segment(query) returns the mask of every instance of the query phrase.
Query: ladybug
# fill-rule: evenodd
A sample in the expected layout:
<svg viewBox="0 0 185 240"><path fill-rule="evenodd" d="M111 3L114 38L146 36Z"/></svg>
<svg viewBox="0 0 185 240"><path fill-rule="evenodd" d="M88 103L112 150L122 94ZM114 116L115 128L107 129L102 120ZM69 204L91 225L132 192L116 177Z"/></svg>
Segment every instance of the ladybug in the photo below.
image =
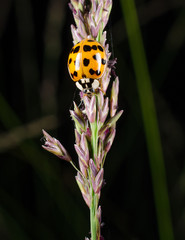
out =
<svg viewBox="0 0 185 240"><path fill-rule="evenodd" d="M105 50L103 46L101 44L96 41L92 39L85 39L75 45L71 50L69 54L68 61L68 67L69 73L73 81L76 82L76 86L82 91L85 93L90 93L95 91L100 85L100 80L104 73L106 68L107 60Z"/></svg>

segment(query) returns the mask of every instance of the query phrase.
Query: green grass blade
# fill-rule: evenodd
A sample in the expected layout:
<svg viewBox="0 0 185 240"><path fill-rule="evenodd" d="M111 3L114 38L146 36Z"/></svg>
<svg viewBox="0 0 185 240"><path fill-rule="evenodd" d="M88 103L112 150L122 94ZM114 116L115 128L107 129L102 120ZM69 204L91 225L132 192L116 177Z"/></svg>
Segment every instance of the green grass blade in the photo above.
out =
<svg viewBox="0 0 185 240"><path fill-rule="evenodd" d="M143 118L143 122L145 131L148 150L152 178L155 201L156 211L160 240L174 240L173 229L171 219L170 207L166 179L166 175L161 144L160 136L157 119L155 106L149 73L141 34L135 6L134 0L121 0L121 4L128 36L133 63L136 77L138 91L142 114Z"/></svg>

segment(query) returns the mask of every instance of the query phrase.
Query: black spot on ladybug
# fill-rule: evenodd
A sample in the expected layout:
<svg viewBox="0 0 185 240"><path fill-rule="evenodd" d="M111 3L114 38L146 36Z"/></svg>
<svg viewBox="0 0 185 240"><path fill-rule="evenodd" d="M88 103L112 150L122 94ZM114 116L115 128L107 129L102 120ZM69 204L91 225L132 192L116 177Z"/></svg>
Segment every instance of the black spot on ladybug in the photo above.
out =
<svg viewBox="0 0 185 240"><path fill-rule="evenodd" d="M89 70L89 72L92 76L95 72L92 68Z"/></svg>
<svg viewBox="0 0 185 240"><path fill-rule="evenodd" d="M102 65L105 65L106 64L106 60L102 58Z"/></svg>
<svg viewBox="0 0 185 240"><path fill-rule="evenodd" d="M88 66L90 62L90 60L86 58L84 58L83 61L84 66Z"/></svg>
<svg viewBox="0 0 185 240"><path fill-rule="evenodd" d="M99 45L98 44L98 49L102 52L103 52L103 48Z"/></svg>
<svg viewBox="0 0 185 240"><path fill-rule="evenodd" d="M89 40L86 41L90 42L95 42L95 40L89 39Z"/></svg>
<svg viewBox="0 0 185 240"><path fill-rule="evenodd" d="M97 70L96 71L96 75L98 75L98 77L101 73L101 71Z"/></svg>
<svg viewBox="0 0 185 240"><path fill-rule="evenodd" d="M78 75L78 74L75 70L73 74L76 78Z"/></svg>
<svg viewBox="0 0 185 240"><path fill-rule="evenodd" d="M97 50L97 46L95 45L93 45L92 48L93 50Z"/></svg>
<svg viewBox="0 0 185 240"><path fill-rule="evenodd" d="M84 74L82 74L82 78L86 78L86 75Z"/></svg>
<svg viewBox="0 0 185 240"><path fill-rule="evenodd" d="M73 47L70 52L71 53L73 53L74 49Z"/></svg>
<svg viewBox="0 0 185 240"><path fill-rule="evenodd" d="M75 47L75 48L73 52L74 53L78 53L78 52L80 48L80 46L79 46Z"/></svg>
<svg viewBox="0 0 185 240"><path fill-rule="evenodd" d="M74 63L77 69L78 68L80 67L80 61L79 60L75 60Z"/></svg>
<svg viewBox="0 0 185 240"><path fill-rule="evenodd" d="M69 59L69 64L71 64L72 60L72 58Z"/></svg>
<svg viewBox="0 0 185 240"><path fill-rule="evenodd" d="M83 48L84 51L86 52L91 51L91 46L88 45L84 45Z"/></svg>
<svg viewBox="0 0 185 240"><path fill-rule="evenodd" d="M95 55L97 54L93 55L93 59L97 60L97 55Z"/></svg>

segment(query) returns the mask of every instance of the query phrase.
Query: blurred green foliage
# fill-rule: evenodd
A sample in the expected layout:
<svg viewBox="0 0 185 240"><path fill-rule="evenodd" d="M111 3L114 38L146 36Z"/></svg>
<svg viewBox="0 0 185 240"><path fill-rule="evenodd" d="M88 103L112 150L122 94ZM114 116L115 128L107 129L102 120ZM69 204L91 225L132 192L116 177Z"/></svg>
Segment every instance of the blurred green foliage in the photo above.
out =
<svg viewBox="0 0 185 240"><path fill-rule="evenodd" d="M77 158L73 147L74 141L73 124L68 113L73 101L79 102L78 92L68 74L66 64L68 53L72 46L72 39L69 26L74 23L67 0L40 1L36 0L0 0L0 7L0 240L35 240L83 239L89 233L89 212L82 198L74 178L75 172L68 163L61 161L41 148L41 129L43 128L61 141L70 153L77 164ZM113 53L112 58L116 57L118 61L116 72L120 79L120 89L119 102L120 108L126 111L118 123L116 139L106 161L105 168L105 176L106 184L102 191L101 201L104 225L102 229L105 239L144 240L155 240L159 239L154 192L150 170L148 152L136 79L128 43L125 21L121 9L121 1L113 1L113 7L110 21L107 27L108 37L107 41ZM185 240L185 178L184 161L185 149L183 104L184 106L184 83L185 33L184 29L185 19L185 5L183 0L135 0L153 92L162 146L172 221L175 240ZM143 59L138 54L138 62ZM160 189L161 184L159 176L158 183ZM148 103L146 99L146 108Z"/></svg>

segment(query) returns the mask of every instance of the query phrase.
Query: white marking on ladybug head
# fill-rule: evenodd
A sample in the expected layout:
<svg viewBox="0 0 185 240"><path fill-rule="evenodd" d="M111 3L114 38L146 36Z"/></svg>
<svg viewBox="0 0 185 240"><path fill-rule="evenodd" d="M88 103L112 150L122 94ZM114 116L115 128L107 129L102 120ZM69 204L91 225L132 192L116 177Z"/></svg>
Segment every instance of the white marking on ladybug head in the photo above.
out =
<svg viewBox="0 0 185 240"><path fill-rule="evenodd" d="M82 92L84 90L82 86L79 82L76 82L76 84L77 88L79 88Z"/></svg>
<svg viewBox="0 0 185 240"><path fill-rule="evenodd" d="M83 79L80 79L81 83L84 84L85 83L85 79L81 78Z"/></svg>
<svg viewBox="0 0 185 240"><path fill-rule="evenodd" d="M84 78L80 79L80 80L82 84L87 83L91 82L90 81L90 79L88 78Z"/></svg>
<svg viewBox="0 0 185 240"><path fill-rule="evenodd" d="M85 79L84 79L86 83L89 83L91 81L89 80L91 79L87 78Z"/></svg>
<svg viewBox="0 0 185 240"><path fill-rule="evenodd" d="M96 79L95 78L92 84L92 88L95 89L97 89L98 88L100 84L98 80Z"/></svg>

